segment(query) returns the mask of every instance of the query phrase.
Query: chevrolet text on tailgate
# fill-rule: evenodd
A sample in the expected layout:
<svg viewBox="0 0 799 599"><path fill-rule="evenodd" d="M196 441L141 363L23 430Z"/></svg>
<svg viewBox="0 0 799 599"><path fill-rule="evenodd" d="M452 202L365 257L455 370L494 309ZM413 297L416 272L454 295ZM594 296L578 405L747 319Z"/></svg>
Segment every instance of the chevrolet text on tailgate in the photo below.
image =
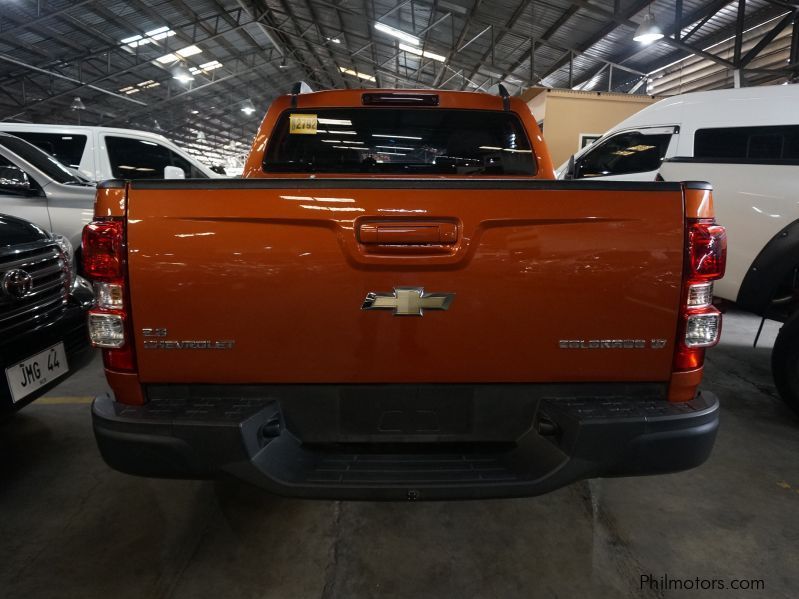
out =
<svg viewBox="0 0 799 599"><path fill-rule="evenodd" d="M99 186L94 222L83 231L84 269L93 280L99 303L89 316L93 343L103 349L106 372L115 397L98 397L93 406L94 431L104 459L115 469L138 475L199 478L228 473L286 495L335 498L431 499L524 496L543 493L583 478L672 472L700 465L711 452L718 424L718 399L699 389L705 349L717 343L722 317L712 305L712 281L723 276L726 254L725 229L715 224L710 187L703 183L557 181L541 134L525 103L507 96L442 91L346 90L282 96L270 108L254 142L242 180L109 181Z"/></svg>

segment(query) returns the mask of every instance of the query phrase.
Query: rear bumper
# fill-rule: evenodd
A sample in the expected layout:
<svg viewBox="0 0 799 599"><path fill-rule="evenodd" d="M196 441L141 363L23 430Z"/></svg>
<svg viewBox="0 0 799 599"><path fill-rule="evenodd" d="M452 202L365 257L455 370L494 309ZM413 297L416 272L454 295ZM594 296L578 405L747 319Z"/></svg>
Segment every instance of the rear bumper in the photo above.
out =
<svg viewBox="0 0 799 599"><path fill-rule="evenodd" d="M282 495L342 499L441 499L531 496L541 494L584 478L655 474L685 470L702 464L711 452L718 426L719 402L714 395L702 391L691 402L679 403L630 396L545 398L535 401L529 428L512 443L303 443L292 431L278 400L211 397L154 400L143 406L126 406L105 395L94 400L92 411L95 436L104 459L112 468L135 475L181 478L209 478L226 472Z"/></svg>

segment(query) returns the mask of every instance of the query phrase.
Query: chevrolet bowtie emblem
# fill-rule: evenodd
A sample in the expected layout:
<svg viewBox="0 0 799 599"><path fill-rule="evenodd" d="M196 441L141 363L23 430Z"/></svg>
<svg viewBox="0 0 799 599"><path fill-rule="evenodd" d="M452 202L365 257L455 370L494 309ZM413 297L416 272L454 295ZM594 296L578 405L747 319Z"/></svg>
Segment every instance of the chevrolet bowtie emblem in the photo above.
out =
<svg viewBox="0 0 799 599"><path fill-rule="evenodd" d="M447 310L454 299L454 293L425 293L423 288L407 287L394 288L393 293L381 293L371 292L367 294L362 306L362 310L393 310L395 316L399 315L406 316L422 316L425 310Z"/></svg>

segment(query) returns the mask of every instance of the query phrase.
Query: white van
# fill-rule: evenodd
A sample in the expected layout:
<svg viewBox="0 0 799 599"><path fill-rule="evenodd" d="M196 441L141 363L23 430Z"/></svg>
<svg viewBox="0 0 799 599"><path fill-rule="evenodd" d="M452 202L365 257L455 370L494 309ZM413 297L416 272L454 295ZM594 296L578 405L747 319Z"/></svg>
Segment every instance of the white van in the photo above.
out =
<svg viewBox="0 0 799 599"><path fill-rule="evenodd" d="M779 85L692 93L668 98L649 106L621 123L574 157L573 168L567 162L558 169L558 178L625 180L655 180L658 175L667 181L703 180L713 184L715 211L718 221L728 229L728 257L725 277L715 283L715 296L734 302L757 315L785 322L776 341L772 359L775 380L782 396L799 414L799 85Z"/></svg>
<svg viewBox="0 0 799 599"><path fill-rule="evenodd" d="M188 178L214 178L220 176L188 154L163 136L139 130L86 126L0 122L0 131L15 135L37 146L91 181L101 181L109 179Z"/></svg>

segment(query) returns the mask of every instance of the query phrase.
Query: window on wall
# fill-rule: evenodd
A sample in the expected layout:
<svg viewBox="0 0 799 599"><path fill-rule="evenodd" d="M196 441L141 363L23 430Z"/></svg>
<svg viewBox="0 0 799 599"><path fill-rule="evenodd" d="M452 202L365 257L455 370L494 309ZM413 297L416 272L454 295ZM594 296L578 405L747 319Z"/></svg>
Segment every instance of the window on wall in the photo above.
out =
<svg viewBox="0 0 799 599"><path fill-rule="evenodd" d="M159 179L164 178L164 167L171 166L181 168L187 178L206 178L206 175L185 159L165 146L152 141L110 136L106 136L105 140L112 171L115 178L126 179Z"/></svg>
<svg viewBox="0 0 799 599"><path fill-rule="evenodd" d="M694 158L722 161L762 163L794 163L799 161L799 125L716 128L701 129L696 132L694 142Z"/></svg>
<svg viewBox="0 0 799 599"><path fill-rule="evenodd" d="M657 171L660 167L671 138L671 134L645 134L638 132L630 132L617 135L602 143L590 151L579 161L576 174L578 178L586 178Z"/></svg>

